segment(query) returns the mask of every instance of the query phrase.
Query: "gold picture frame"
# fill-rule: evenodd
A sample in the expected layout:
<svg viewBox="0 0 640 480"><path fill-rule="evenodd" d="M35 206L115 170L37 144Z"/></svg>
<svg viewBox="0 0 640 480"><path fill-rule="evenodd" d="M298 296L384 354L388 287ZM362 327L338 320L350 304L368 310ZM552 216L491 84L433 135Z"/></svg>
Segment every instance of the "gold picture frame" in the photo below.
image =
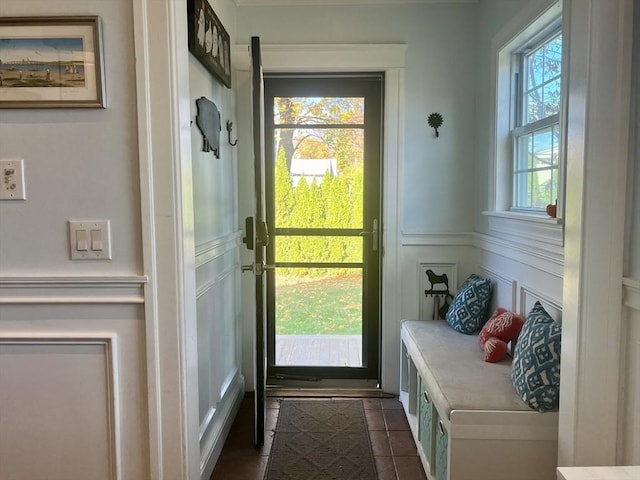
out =
<svg viewBox="0 0 640 480"><path fill-rule="evenodd" d="M66 16L62 17L0 17L0 108L106 108L106 100L103 64L101 28L100 18L96 16Z"/></svg>

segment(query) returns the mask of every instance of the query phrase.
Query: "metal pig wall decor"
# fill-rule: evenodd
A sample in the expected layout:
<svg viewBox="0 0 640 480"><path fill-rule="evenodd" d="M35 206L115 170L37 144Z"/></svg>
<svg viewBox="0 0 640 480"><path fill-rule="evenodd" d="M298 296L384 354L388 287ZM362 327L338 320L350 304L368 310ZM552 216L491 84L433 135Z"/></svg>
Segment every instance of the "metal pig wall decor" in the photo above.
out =
<svg viewBox="0 0 640 480"><path fill-rule="evenodd" d="M196 100L197 110L196 123L203 136L203 145L202 150L206 152L212 151L216 158L220 158L220 147L219 147L221 127L220 113L213 102L203 96Z"/></svg>

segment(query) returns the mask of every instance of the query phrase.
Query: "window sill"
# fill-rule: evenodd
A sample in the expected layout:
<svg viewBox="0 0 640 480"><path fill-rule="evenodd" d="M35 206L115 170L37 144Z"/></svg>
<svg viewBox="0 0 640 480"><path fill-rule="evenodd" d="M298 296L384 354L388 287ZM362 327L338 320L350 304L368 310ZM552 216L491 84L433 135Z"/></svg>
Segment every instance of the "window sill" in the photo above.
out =
<svg viewBox="0 0 640 480"><path fill-rule="evenodd" d="M506 211L486 211L482 212L488 219L489 229L492 235L501 237L516 243L523 243L529 246L538 246L542 248L552 245L561 248L564 244L564 228L562 219L550 217L545 215L540 215Z"/></svg>

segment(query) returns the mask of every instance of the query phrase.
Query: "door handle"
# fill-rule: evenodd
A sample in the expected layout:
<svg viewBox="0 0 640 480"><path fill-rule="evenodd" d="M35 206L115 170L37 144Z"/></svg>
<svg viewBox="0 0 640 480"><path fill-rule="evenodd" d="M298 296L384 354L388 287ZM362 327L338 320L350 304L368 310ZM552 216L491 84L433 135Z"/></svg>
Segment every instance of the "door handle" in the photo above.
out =
<svg viewBox="0 0 640 480"><path fill-rule="evenodd" d="M241 272L251 272L255 275L262 275L266 271L275 271L275 265L269 265L262 263L255 263L240 266L241 267Z"/></svg>
<svg viewBox="0 0 640 480"><path fill-rule="evenodd" d="M378 249L378 220L373 218L372 231L363 231L358 234L362 236L365 235L372 235L372 247L373 251L377 251Z"/></svg>

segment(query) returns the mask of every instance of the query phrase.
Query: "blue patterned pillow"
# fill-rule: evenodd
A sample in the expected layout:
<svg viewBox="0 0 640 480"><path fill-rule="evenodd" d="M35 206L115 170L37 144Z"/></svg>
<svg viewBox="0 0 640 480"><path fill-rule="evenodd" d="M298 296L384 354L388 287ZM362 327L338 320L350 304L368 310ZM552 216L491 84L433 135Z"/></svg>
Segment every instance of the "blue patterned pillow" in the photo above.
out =
<svg viewBox="0 0 640 480"><path fill-rule="evenodd" d="M511 374L513 384L517 392L530 407L541 412L558 408L559 402L560 377L561 325L555 322L540 303L536 302L525 322L515 348Z"/></svg>
<svg viewBox="0 0 640 480"><path fill-rule="evenodd" d="M449 325L458 332L471 335L478 332L483 326L487 319L487 310L490 301L492 290L490 279L484 279L474 274L472 274L463 284L457 292L446 315L446 320Z"/></svg>

